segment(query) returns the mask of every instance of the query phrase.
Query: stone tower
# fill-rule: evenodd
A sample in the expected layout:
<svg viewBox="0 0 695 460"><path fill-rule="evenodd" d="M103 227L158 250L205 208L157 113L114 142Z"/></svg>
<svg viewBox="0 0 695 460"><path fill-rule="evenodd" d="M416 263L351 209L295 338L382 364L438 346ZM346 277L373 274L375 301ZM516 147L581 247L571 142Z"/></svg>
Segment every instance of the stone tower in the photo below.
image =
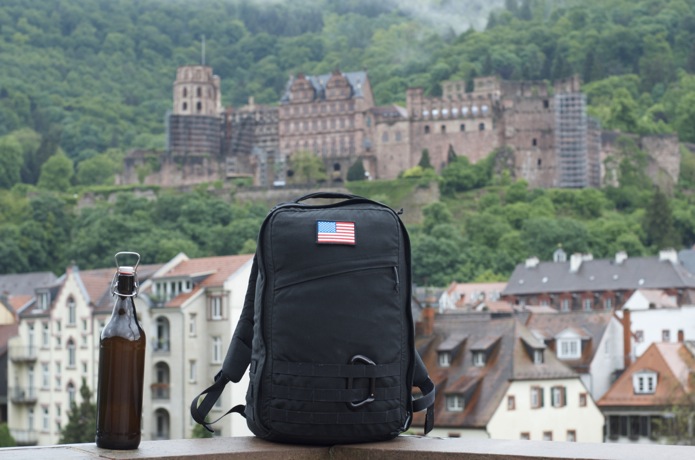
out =
<svg viewBox="0 0 695 460"><path fill-rule="evenodd" d="M219 116L222 111L221 103L220 80L219 76L213 75L212 67L202 66L184 66L177 69L177 75L173 87L173 99L174 103L173 110L173 115L194 115Z"/></svg>

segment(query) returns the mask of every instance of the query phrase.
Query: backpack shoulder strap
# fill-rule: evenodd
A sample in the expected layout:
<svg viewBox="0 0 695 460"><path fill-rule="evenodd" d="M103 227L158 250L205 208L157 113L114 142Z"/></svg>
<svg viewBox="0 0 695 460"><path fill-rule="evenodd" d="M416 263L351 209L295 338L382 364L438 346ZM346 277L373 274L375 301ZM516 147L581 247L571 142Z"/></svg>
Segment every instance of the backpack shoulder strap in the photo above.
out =
<svg viewBox="0 0 695 460"><path fill-rule="evenodd" d="M426 410L424 433L428 433L434 428L434 405L436 392L434 383L429 376L426 368L417 350L415 350L415 357L414 384L422 391L422 396L413 400L413 411L416 412Z"/></svg>
<svg viewBox="0 0 695 460"><path fill-rule="evenodd" d="M206 417L221 395L224 389L229 382L239 383L250 363L252 350L255 295L258 270L256 256L254 256L248 285L240 318L235 330L221 369L214 377L214 383L193 399L190 411L194 420L205 427L208 431L213 432L210 426L231 412L236 412L244 416L244 405L237 405L216 420L211 422L206 421Z"/></svg>

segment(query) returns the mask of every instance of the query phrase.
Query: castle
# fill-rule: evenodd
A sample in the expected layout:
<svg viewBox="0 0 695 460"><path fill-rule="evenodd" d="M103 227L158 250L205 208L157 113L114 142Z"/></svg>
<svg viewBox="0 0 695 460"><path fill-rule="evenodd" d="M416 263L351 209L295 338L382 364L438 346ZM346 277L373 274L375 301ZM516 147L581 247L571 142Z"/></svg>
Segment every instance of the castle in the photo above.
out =
<svg viewBox="0 0 695 460"><path fill-rule="evenodd" d="M426 97L422 88L407 89L406 107L394 105L376 106L367 72L336 72L312 76L301 74L290 77L278 106L257 105L252 98L242 107L221 107L220 78L207 66L179 67L173 87L173 109L167 116L167 144L164 152L134 151L127 156L123 173L117 181L123 184L145 183L166 186L179 186L244 177L258 187L282 186L293 173L292 157L298 152L310 152L322 159L331 183L344 181L351 166L360 161L369 179L394 179L402 172L418 164L424 152L428 153L432 166L440 172L454 155L467 157L473 164L499 148L507 153L497 159L513 178L525 179L531 187L555 187L572 188L599 187L616 175L605 169L605 158L616 153L614 142L617 136L602 133L599 123L587 115L587 103L577 76L550 85L544 81L525 82L503 81L494 76L475 78L472 82L450 81L442 83L442 97ZM649 173L676 183L680 156L676 136L658 136L658 140L639 138L638 144L646 150L652 160Z"/></svg>

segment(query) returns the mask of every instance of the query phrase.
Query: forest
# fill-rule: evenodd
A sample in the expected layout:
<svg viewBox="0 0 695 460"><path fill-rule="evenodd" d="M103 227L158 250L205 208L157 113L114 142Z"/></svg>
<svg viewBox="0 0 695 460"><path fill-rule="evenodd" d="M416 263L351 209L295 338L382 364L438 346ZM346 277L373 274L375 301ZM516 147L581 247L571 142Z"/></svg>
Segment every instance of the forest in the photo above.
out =
<svg viewBox="0 0 695 460"><path fill-rule="evenodd" d="M427 1L305 0L300 2L223 0L55 0L3 0L0 11L0 273L51 270L60 275L71 262L83 268L110 266L114 247L138 249L146 263L162 262L182 251L193 257L251 251L267 205L243 203L201 190L188 193L156 189L157 200L144 199L133 190L112 185L126 152L133 148L164 149L164 116L171 107L172 86L177 66L206 63L221 77L223 105L241 106L252 95L258 103L277 104L290 74L367 69L377 104L404 104L407 87L423 87L427 95L439 95L442 81L492 75L514 80L552 80L580 74L591 114L600 121L603 129L638 134L677 134L683 144L680 182L676 190L656 190L644 175L645 155L626 138L624 146L632 155L620 165L620 186L586 190L530 190L525 183L492 171L489 160L472 165L460 157L438 175L425 164L391 184L350 182L348 188L397 206L397 191L437 181L443 198L425 208L423 222L411 225L415 277L418 284L445 285L452 281L503 279L529 255L545 258L560 244L569 252L591 252L596 257L610 257L620 249L633 256L651 254L665 247L689 247L695 243L695 215L692 194L695 183L695 160L689 144L695 143L695 0L573 0ZM107 190L116 198L78 207L83 195Z"/></svg>

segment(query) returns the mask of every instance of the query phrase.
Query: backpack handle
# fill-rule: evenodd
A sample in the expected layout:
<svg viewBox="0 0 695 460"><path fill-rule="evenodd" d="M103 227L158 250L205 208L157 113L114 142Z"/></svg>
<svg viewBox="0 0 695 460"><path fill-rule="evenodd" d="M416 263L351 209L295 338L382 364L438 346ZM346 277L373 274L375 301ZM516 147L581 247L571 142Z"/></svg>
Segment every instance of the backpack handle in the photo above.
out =
<svg viewBox="0 0 695 460"><path fill-rule="evenodd" d="M347 199L345 200L354 199L362 199L364 198L356 195L336 192L315 192L303 196L299 198L294 201L296 203L310 199L320 198L321 199Z"/></svg>

